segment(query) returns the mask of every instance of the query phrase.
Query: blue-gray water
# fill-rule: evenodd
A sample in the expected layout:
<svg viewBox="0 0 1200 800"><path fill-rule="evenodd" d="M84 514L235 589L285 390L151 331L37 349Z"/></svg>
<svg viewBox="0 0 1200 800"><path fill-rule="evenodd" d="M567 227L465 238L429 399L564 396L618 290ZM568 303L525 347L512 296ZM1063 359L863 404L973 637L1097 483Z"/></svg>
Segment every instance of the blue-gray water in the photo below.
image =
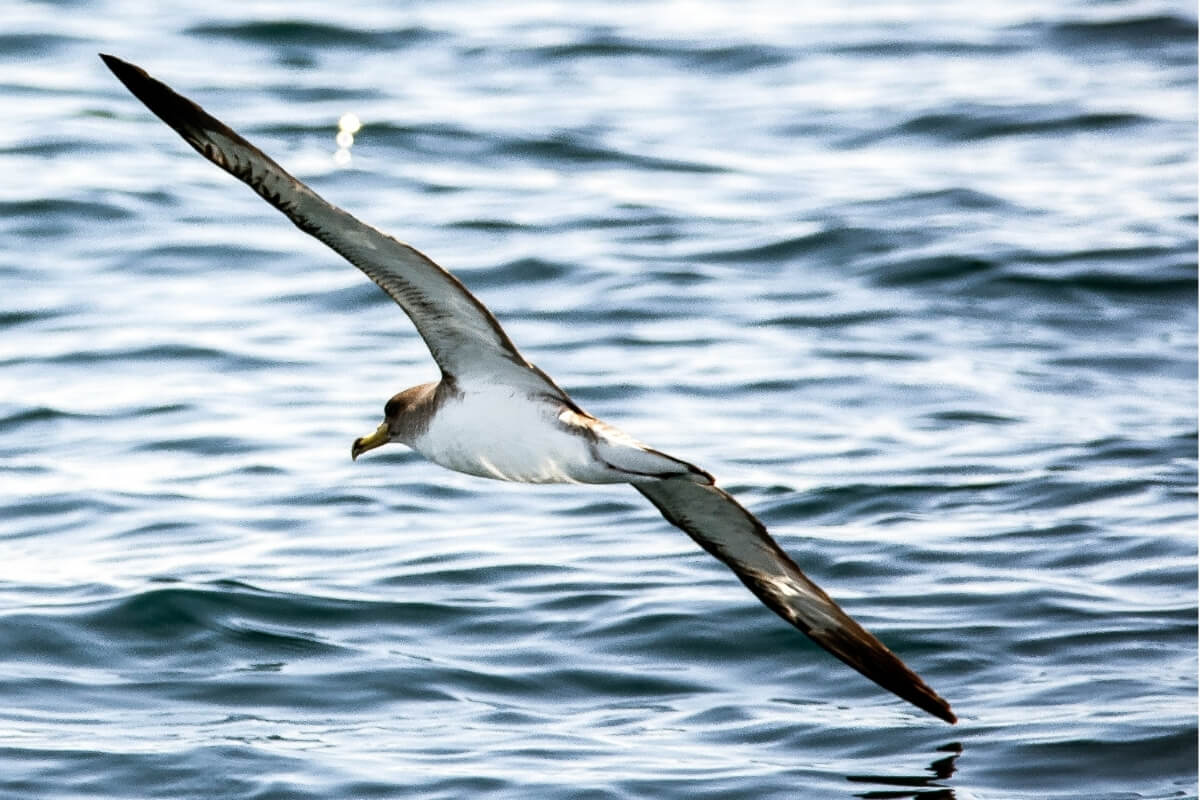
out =
<svg viewBox="0 0 1200 800"><path fill-rule="evenodd" d="M2 798L1172 798L1196 796L1196 13L1190 3L412 3L5 3L0 18L0 790ZM192 151L123 89L95 56L101 50L137 62L233 125L336 203L419 247L456 273L497 313L518 345L589 410L660 448L705 466L760 516L807 571L952 702L963 721L952 729L878 689L790 629L628 487L509 486L446 472L395 446L350 462L350 442L373 429L390 394L436 374L409 322L370 282ZM335 160L337 120L349 111L363 120L346 164Z"/></svg>

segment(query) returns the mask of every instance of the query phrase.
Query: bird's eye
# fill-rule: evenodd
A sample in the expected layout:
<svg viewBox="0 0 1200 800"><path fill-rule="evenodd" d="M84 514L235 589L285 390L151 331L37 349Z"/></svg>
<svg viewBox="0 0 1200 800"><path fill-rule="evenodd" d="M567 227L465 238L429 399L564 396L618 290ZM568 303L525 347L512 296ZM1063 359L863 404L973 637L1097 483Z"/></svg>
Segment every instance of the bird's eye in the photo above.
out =
<svg viewBox="0 0 1200 800"><path fill-rule="evenodd" d="M386 418L392 418L398 412L400 403L398 397L392 397L385 405L384 414Z"/></svg>

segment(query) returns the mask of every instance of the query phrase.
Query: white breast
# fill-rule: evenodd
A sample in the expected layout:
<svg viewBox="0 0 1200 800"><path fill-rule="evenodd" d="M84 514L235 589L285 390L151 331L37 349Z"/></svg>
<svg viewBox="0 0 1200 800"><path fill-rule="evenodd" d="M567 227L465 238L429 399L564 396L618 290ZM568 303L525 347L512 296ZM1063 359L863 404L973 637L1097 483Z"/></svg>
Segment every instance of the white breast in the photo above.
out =
<svg viewBox="0 0 1200 800"><path fill-rule="evenodd" d="M573 482L621 482L622 476L596 459L586 437L570 430L558 420L562 404L543 398L531 398L525 393L510 389L465 392L449 400L437 410L425 432L413 442L414 449L433 462L450 469L478 476L529 483Z"/></svg>

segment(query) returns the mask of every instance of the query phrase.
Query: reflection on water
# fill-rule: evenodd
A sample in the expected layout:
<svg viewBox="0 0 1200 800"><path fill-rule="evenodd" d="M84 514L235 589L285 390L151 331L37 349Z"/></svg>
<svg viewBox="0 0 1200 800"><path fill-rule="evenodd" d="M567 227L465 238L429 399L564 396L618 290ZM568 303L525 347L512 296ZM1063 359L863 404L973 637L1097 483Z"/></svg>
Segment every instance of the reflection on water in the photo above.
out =
<svg viewBox="0 0 1200 800"><path fill-rule="evenodd" d="M891 775L848 775L847 780L856 783L864 783L906 788L902 790L878 790L861 793L856 796L876 800L898 800L902 798L920 798L924 800L953 800L956 796L953 788L942 786L937 782L948 780L955 772L955 761L963 751L962 743L956 742L936 748L940 751L952 754L933 761L927 769L928 775L899 776Z"/></svg>

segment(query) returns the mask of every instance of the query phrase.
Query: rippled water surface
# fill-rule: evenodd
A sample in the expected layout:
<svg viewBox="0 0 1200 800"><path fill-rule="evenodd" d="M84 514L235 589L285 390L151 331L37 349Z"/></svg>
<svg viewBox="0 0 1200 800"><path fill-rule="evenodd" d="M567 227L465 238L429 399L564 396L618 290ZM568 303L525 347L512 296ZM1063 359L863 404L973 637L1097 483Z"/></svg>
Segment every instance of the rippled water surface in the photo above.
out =
<svg viewBox="0 0 1200 800"><path fill-rule="evenodd" d="M1196 229L1196 10L1186 3L370 3L64 3L7 3L0 12L0 402L0 797L43 798L1171 798L1196 796ZM138 63L205 105L339 205L419 247L453 271L495 311L519 346L590 411L708 470L761 517L807 572L951 700L962 721L952 729L878 689L791 630L628 487L506 485L444 471L396 445L351 463L349 443L373 429L390 394L436 375L407 318L362 276L192 151L118 84L95 55L101 50ZM347 112L363 121L351 147L337 154L337 122Z"/></svg>

